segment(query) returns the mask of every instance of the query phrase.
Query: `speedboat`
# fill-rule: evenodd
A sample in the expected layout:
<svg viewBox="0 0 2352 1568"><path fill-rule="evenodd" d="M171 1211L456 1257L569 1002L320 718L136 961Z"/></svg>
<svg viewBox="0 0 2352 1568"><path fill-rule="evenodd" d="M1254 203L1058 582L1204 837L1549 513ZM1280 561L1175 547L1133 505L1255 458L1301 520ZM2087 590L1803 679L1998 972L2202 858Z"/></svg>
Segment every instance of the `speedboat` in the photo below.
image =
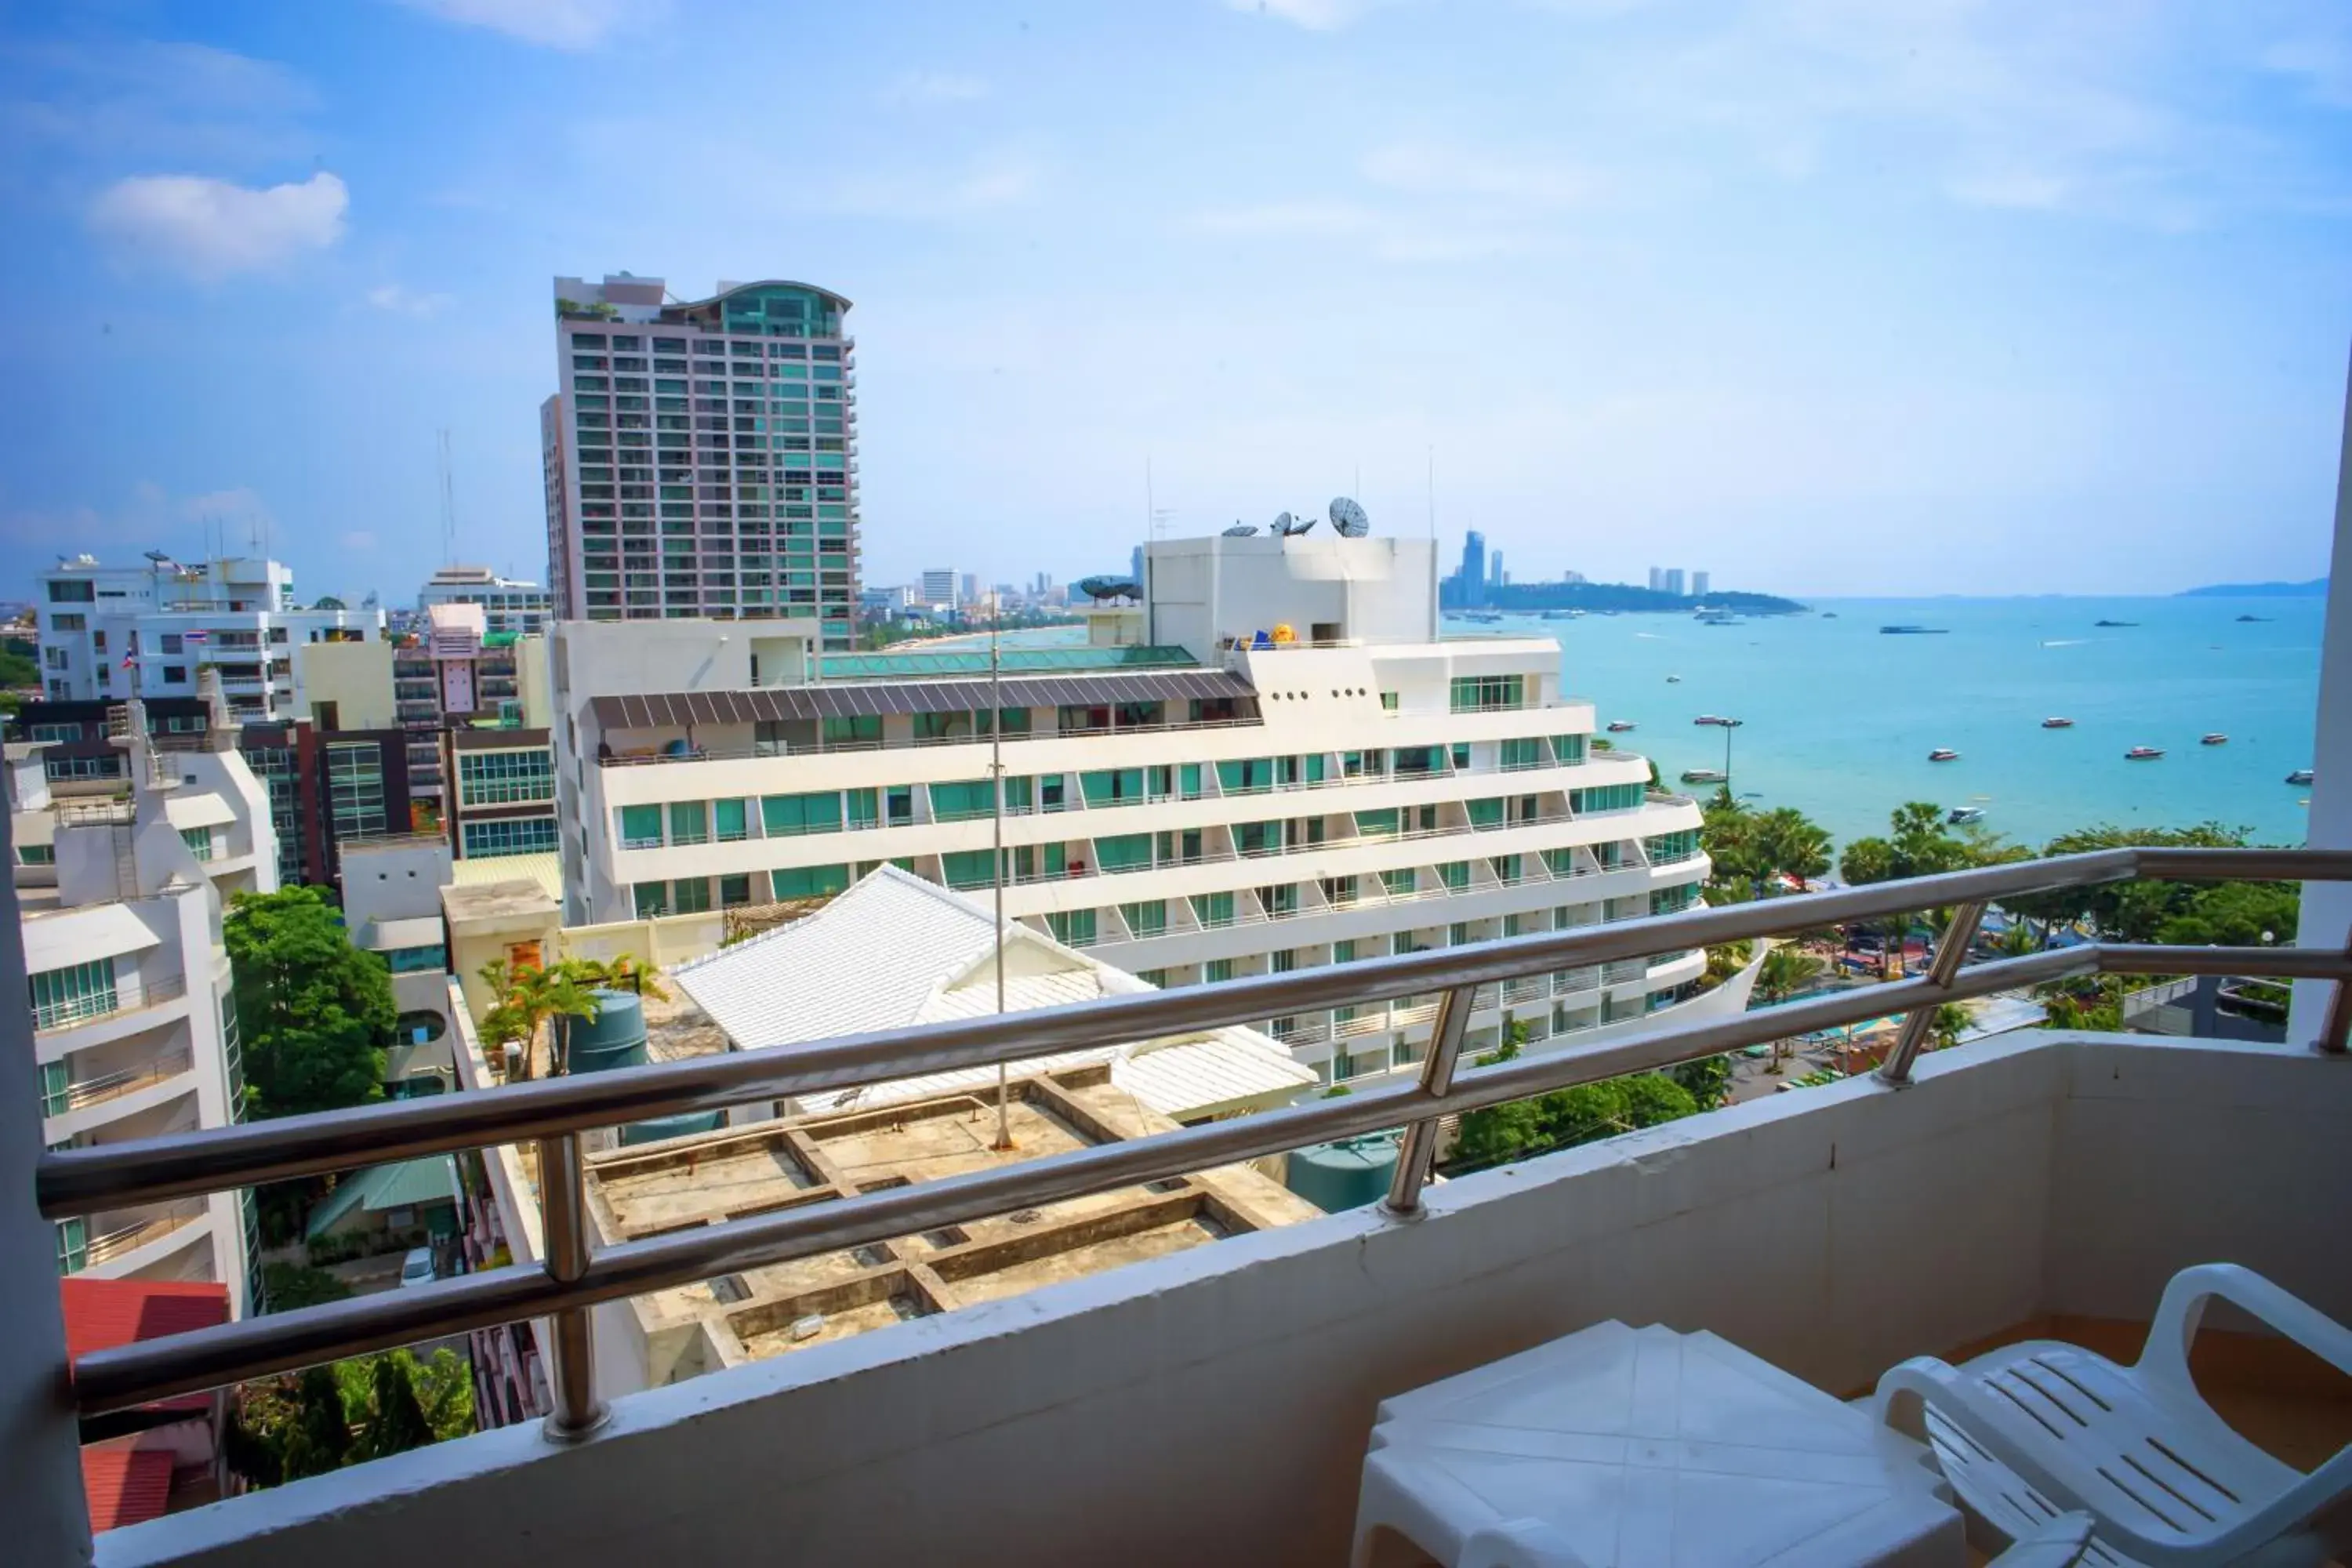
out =
<svg viewBox="0 0 2352 1568"><path fill-rule="evenodd" d="M2097 628L2127 628L2136 627L2140 624L2136 622L2103 618L2095 621L2093 626Z"/></svg>
<svg viewBox="0 0 2352 1568"><path fill-rule="evenodd" d="M1680 775L1681 782L1687 784L1719 784L1727 782L1728 775L1720 770L1703 768L1691 768L1684 771Z"/></svg>
<svg viewBox="0 0 2352 1568"><path fill-rule="evenodd" d="M2294 770L2285 778L2285 782L2294 785L2311 785L2315 780L2314 769L2306 768Z"/></svg>
<svg viewBox="0 0 2352 1568"><path fill-rule="evenodd" d="M2062 729L2074 727L2074 721L2071 718L2060 716L2053 716L2043 719L2041 726L2045 729Z"/></svg>
<svg viewBox="0 0 2352 1568"><path fill-rule="evenodd" d="M2143 745L2139 745L2129 749L2125 754L2126 760L2154 760L2162 758L2165 754L2164 749Z"/></svg>
<svg viewBox="0 0 2352 1568"><path fill-rule="evenodd" d="M1984 808L1974 806L1958 806L1951 809L1948 815L1948 824L1955 826L1972 824L1981 820L1985 814Z"/></svg>
<svg viewBox="0 0 2352 1568"><path fill-rule="evenodd" d="M1706 726L1718 726L1727 724L1728 721L1723 716L1713 714L1702 714L1693 720L1694 725Z"/></svg>
<svg viewBox="0 0 2352 1568"><path fill-rule="evenodd" d="M1937 748L1931 751L1928 755L1928 760L1932 762L1948 762L1959 759L1959 753L1955 750L1948 748Z"/></svg>
<svg viewBox="0 0 2352 1568"><path fill-rule="evenodd" d="M1677 674L1670 674L1665 677L1666 682L1671 684L1675 683L1681 683L1682 678Z"/></svg>
<svg viewBox="0 0 2352 1568"><path fill-rule="evenodd" d="M2200 744L2207 746L2218 746L2227 743L2229 737L2225 732L2209 732L2200 737Z"/></svg>
<svg viewBox="0 0 2352 1568"><path fill-rule="evenodd" d="M1635 728L1633 721L1615 721L1608 723L1605 727L1608 733L1621 733L1633 731Z"/></svg>

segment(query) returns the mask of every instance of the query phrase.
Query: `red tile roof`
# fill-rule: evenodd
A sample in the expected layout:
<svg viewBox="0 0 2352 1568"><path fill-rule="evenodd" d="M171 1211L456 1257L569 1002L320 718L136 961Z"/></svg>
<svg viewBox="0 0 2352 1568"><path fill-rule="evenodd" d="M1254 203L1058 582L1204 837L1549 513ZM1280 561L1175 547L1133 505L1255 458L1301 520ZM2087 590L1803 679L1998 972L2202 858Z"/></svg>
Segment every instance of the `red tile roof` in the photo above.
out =
<svg viewBox="0 0 2352 1568"><path fill-rule="evenodd" d="M166 1511L174 1460L170 1448L91 1447L82 1449L80 1459L92 1531L102 1531L158 1518Z"/></svg>
<svg viewBox="0 0 2352 1568"><path fill-rule="evenodd" d="M95 1351L225 1323L230 1316L227 1288L220 1283L74 1278L60 1282L68 1353L76 1360ZM208 1406L211 1395L199 1394L160 1402L158 1408L199 1410Z"/></svg>

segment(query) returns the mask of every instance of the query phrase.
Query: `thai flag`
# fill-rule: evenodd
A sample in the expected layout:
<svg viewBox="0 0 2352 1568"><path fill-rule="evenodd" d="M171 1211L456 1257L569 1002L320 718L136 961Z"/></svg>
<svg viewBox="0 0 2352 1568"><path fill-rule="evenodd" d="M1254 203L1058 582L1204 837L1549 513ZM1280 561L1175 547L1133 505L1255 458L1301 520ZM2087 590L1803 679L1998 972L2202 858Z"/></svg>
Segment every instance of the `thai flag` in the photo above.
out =
<svg viewBox="0 0 2352 1568"><path fill-rule="evenodd" d="M203 643L208 640L208 634L205 630L199 628L190 630L183 634L184 643Z"/></svg>
<svg viewBox="0 0 2352 1568"><path fill-rule="evenodd" d="M134 629L130 633L127 649L121 668L127 670L132 668L138 657L138 632Z"/></svg>

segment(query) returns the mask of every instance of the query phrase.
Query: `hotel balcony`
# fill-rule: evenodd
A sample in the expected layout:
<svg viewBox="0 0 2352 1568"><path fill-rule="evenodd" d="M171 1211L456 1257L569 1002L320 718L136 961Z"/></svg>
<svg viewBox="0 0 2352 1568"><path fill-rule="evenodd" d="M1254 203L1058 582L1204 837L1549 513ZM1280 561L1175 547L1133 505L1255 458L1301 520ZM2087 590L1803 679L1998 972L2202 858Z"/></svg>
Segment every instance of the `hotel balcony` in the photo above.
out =
<svg viewBox="0 0 2352 1568"><path fill-rule="evenodd" d="M1862 1395L1896 1362L2048 1335L2127 1355L2174 1272L2215 1259L2251 1267L2339 1321L2352 1321L2352 1259L2332 1205L2352 1177L2352 1005L2282 1045L2028 1029L1920 1056L1921 1028L1881 1069L1424 1186L1443 1122L1462 1111L1895 1012L1925 1021L1939 1004L2090 973L2257 973L2317 984L2352 979L2340 948L2144 948L2098 943L1975 964L1725 1018L1650 1025L1596 1044L1483 1067L1460 1059L1461 1028L1482 988L1527 994L1647 968L1652 956L1917 908L1956 908L1963 933L1987 903L2050 888L2144 878L2352 880L2352 853L2122 850L1643 920L770 1051L704 1057L41 1158L37 1190L47 1215L110 1217L130 1205L455 1148L523 1142L541 1207L514 1216L546 1259L83 1357L73 1387L85 1416L353 1352L529 1319L550 1372L555 1415L109 1534L102 1563L406 1565L461 1541L470 1560L1131 1563L1340 1563L1375 1407L1383 1399L1608 1320L1713 1332L1839 1399ZM575 1132L636 1119L1044 1056L1107 1041L1433 996L1421 1074L1279 1110L819 1203L784 1203L588 1249ZM612 1347L590 1330L596 1304L1144 1184L1399 1125L1409 1128L1388 1202L1218 1240L997 1300L818 1342L605 1402L595 1387ZM2219 1310L2196 1342L2201 1388L2233 1422L2306 1468L2352 1437L2352 1384Z"/></svg>

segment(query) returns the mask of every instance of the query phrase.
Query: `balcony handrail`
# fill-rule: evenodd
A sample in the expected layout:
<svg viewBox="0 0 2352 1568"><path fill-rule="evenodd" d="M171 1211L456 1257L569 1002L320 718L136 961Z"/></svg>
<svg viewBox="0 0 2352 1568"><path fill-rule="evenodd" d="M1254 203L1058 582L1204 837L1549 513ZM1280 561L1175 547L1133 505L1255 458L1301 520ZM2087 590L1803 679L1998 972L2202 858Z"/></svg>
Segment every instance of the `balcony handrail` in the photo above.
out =
<svg viewBox="0 0 2352 1568"><path fill-rule="evenodd" d="M191 1071L194 1055L190 1047L183 1047L151 1062L86 1079L72 1081L58 1095L45 1099L44 1114L54 1116L115 1100L138 1089Z"/></svg>
<svg viewBox="0 0 2352 1568"><path fill-rule="evenodd" d="M2352 1020L2352 953L2340 949L2163 946L2097 942L1969 965L1969 939L1986 904L2007 898L2142 879L2352 881L2352 851L2124 847L1633 920L1201 986L875 1032L783 1049L745 1051L42 1154L36 1168L38 1204L53 1218L452 1151L537 1141L548 1259L95 1352L74 1363L74 1397L85 1415L524 1318L552 1316L557 1436L597 1425L588 1312L597 1303L1400 1126L1407 1130L1389 1205L1414 1213L1442 1117L1888 1015L1905 1015L1904 1038L1880 1076L1899 1088L1933 1010L1945 1003L2094 973L2231 973L2336 982L2317 1049L2341 1054ZM1325 1007L1440 994L1419 1080L1374 1085L1353 1094L843 1199L589 1249L578 1133L589 1129L1234 1025ZM1716 1019L1684 1020L1576 1048L1454 1072L1475 991L1535 973L1616 962L1949 906L1958 911L1928 973Z"/></svg>
<svg viewBox="0 0 2352 1568"><path fill-rule="evenodd" d="M80 1027L87 1024L157 1006L185 995L188 982L183 973L140 981L136 989L121 980L109 990L60 1005L34 1009L36 1034L51 1033Z"/></svg>

